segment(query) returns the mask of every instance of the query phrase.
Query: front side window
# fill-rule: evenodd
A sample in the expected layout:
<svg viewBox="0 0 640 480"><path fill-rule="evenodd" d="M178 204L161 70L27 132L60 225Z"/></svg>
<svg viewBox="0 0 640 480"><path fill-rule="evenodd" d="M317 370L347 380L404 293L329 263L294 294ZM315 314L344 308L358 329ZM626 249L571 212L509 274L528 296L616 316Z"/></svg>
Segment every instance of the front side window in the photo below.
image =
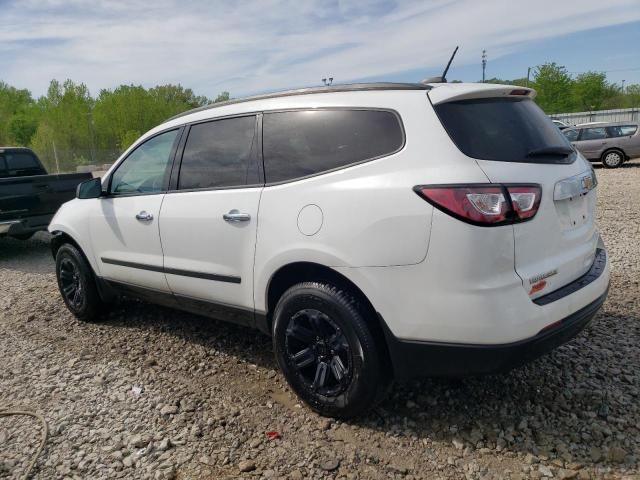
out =
<svg viewBox="0 0 640 480"><path fill-rule="evenodd" d="M403 147L404 136L400 120L396 114L390 111L338 109L334 110L312 110L265 113L263 119L263 148L266 180L269 184L308 176L351 165L394 153Z"/></svg>
<svg viewBox="0 0 640 480"><path fill-rule="evenodd" d="M178 185L178 189L192 189L234 187L259 184L259 175L257 159L256 126L256 116L246 116L212 121L191 126L185 146L180 171Z"/></svg>
<svg viewBox="0 0 640 480"><path fill-rule="evenodd" d="M164 190L170 170L172 150L178 136L179 130L172 130L151 138L136 148L119 166L112 176L109 193L114 195L158 193Z"/></svg>
<svg viewBox="0 0 640 480"><path fill-rule="evenodd" d="M602 127L597 127L595 128L589 128L583 129L582 134L580 140L597 140L607 138L606 128Z"/></svg>
<svg viewBox="0 0 640 480"><path fill-rule="evenodd" d="M573 142L577 140L579 131L575 130L571 129L573 130L565 130L562 132L567 139L568 141Z"/></svg>

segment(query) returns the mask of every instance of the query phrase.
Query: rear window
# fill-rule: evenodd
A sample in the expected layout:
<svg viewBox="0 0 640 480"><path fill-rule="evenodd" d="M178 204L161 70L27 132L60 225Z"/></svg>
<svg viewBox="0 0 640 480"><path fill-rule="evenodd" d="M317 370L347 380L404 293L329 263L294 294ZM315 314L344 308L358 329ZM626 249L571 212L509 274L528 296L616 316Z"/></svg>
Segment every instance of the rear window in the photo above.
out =
<svg viewBox="0 0 640 480"><path fill-rule="evenodd" d="M266 113L263 118L263 148L266 182L273 183L309 176L392 154L402 148L404 141L404 135L399 118L394 112L378 110L358 110L337 109L333 110L312 110Z"/></svg>
<svg viewBox="0 0 640 480"><path fill-rule="evenodd" d="M562 133L533 101L529 99L491 98L449 102L433 106L436 112L452 140L465 155L478 159L509 162L542 163L570 163L574 161L575 155L570 144Z"/></svg>
<svg viewBox="0 0 640 480"><path fill-rule="evenodd" d="M8 171L9 170L39 169L40 169L40 165L36 159L33 155L27 152L14 152L10 153L6 152L4 155Z"/></svg>

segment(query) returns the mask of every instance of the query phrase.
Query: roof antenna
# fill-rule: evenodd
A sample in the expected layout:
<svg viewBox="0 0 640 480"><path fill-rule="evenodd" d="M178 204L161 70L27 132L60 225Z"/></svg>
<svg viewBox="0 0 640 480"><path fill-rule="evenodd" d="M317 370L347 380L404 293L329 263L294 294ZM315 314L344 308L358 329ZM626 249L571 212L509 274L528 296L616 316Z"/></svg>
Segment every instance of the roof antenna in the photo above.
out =
<svg viewBox="0 0 640 480"><path fill-rule="evenodd" d="M460 46L456 46L443 72L442 76L438 77L434 77L428 78L422 81L422 83L447 83L446 76L448 72L452 62Z"/></svg>

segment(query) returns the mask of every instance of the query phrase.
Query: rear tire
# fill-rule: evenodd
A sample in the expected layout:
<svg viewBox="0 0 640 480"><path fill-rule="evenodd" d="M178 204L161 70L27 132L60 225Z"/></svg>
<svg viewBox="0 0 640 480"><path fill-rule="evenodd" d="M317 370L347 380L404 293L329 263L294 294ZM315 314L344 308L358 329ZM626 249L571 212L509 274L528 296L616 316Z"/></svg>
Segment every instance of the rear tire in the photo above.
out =
<svg viewBox="0 0 640 480"><path fill-rule="evenodd" d="M365 320L365 311L348 291L337 288L327 283L306 282L295 285L287 290L279 300L274 312L273 335L274 350L279 366L292 389L314 410L322 415L345 419L364 414L382 400L388 389L390 381L384 350Z"/></svg>
<svg viewBox="0 0 640 480"><path fill-rule="evenodd" d="M604 153L601 158L603 165L607 168L617 168L621 166L624 162L624 155L621 151L617 150L609 150Z"/></svg>
<svg viewBox="0 0 640 480"><path fill-rule="evenodd" d="M88 321L97 320L105 310L106 305L102 302L97 288L95 276L91 267L85 257L74 245L66 243L59 248L56 254L56 273L58 286L62 297L68 309L81 321Z"/></svg>

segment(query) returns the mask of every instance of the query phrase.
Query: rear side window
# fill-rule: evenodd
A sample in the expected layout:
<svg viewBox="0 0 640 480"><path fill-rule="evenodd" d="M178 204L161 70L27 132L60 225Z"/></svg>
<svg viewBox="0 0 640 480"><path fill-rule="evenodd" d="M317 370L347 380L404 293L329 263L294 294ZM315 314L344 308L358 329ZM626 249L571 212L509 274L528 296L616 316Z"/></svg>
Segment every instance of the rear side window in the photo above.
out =
<svg viewBox="0 0 640 480"><path fill-rule="evenodd" d="M437 114L452 140L465 155L478 159L509 162L544 163L570 163L574 161L575 155L568 141L562 133L531 99L489 98L449 102L433 106Z"/></svg>
<svg viewBox="0 0 640 480"><path fill-rule="evenodd" d="M254 185L260 183L257 159L256 124L256 116L248 116L219 120L193 125L190 129L185 146L179 175L178 188L184 189L215 188Z"/></svg>
<svg viewBox="0 0 640 480"><path fill-rule="evenodd" d="M266 182L270 183L285 181L317 174L395 153L402 148L404 141L403 130L398 116L391 111L334 109L336 110L312 110L266 113L263 118L263 148Z"/></svg>
<svg viewBox="0 0 640 480"><path fill-rule="evenodd" d="M597 127L595 128L587 128L583 129L581 135L580 140L595 140L607 138L607 133L605 127Z"/></svg>
<svg viewBox="0 0 640 480"><path fill-rule="evenodd" d="M621 126L613 126L608 128L609 134L612 137L617 137L630 136L636 133L638 127L635 125L625 125Z"/></svg>

